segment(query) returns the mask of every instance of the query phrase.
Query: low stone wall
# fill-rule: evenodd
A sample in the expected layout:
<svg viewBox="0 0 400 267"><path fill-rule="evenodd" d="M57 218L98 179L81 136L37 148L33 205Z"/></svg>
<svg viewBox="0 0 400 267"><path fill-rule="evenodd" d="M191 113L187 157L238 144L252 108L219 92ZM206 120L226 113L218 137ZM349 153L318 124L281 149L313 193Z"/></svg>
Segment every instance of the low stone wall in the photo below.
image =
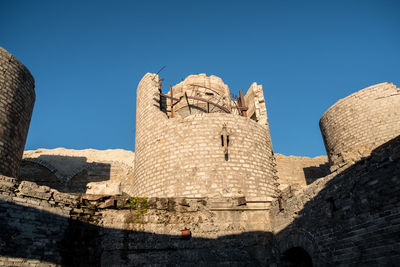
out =
<svg viewBox="0 0 400 267"><path fill-rule="evenodd" d="M270 202L265 199L248 199L226 198L221 199L149 198L132 198L119 196L66 194L31 182L18 182L12 178L0 176L0 266L139 266L155 264L161 266L175 266L202 265L261 266L272 260L271 251L265 251L265 247L271 247L272 237L270 233L267 212ZM181 233L182 229L189 229L191 234L184 238Z"/></svg>

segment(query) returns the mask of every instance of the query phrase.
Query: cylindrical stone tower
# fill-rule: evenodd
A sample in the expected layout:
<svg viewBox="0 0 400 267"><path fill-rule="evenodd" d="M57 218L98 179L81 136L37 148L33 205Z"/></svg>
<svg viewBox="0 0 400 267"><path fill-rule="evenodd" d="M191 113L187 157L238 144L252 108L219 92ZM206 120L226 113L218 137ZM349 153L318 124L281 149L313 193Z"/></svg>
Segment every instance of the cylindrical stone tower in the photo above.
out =
<svg viewBox="0 0 400 267"><path fill-rule="evenodd" d="M390 83L381 83L361 90L345 98L340 100L327 110L320 119L320 127L329 159L331 164L331 170L333 171L346 165L354 163L364 157L370 155L371 151L379 146L392 139L400 134L400 90Z"/></svg>
<svg viewBox="0 0 400 267"><path fill-rule="evenodd" d="M139 84L137 91L136 135L135 148L134 195L148 197L219 197L243 195L250 197L275 197L277 188L274 164L274 159L267 120L258 121L249 118L227 112L196 112L190 115L186 112L179 114L179 109L175 117L171 118L157 106L159 98L158 75L147 73ZM221 79L214 76L208 77L204 75L190 75L190 82L183 82L183 86L195 83L203 86L197 92L201 93L203 89L210 89L219 95L227 95L224 103L229 103L229 89L223 83ZM182 96L185 90L177 90L176 96ZM192 112L194 104L189 102ZM220 104L224 105L222 96ZM204 110L201 106L197 111ZM201 99L207 95L200 95ZM184 97L180 101L187 101Z"/></svg>
<svg viewBox="0 0 400 267"><path fill-rule="evenodd" d="M13 177L17 177L20 162L23 153L35 100L34 83L34 79L27 68L6 50L0 47L0 136L0 174Z"/></svg>

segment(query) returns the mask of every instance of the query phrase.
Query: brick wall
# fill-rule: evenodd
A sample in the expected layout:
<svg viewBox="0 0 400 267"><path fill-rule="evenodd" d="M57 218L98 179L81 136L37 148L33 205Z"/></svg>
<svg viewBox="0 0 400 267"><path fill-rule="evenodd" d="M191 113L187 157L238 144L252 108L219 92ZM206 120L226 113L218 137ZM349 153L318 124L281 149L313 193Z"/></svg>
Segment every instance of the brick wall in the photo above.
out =
<svg viewBox="0 0 400 267"><path fill-rule="evenodd" d="M178 118L167 119L166 115L157 108L155 96L158 92L157 83L157 78L153 81L154 75L146 74L138 86L135 154L134 195L150 197L150 196L167 197L180 196L191 197L243 195L253 197L272 197L276 195L276 179L274 169L274 160L268 127L247 118L232 114L218 113L205 113L193 115L183 118ZM221 141L223 123L227 123L229 137L228 158L225 157Z"/></svg>
<svg viewBox="0 0 400 267"><path fill-rule="evenodd" d="M2 47L0 47L0 137L0 174L16 177L18 173L19 164L22 157L35 99L34 84L34 80L27 68L21 64L18 60Z"/></svg>
<svg viewBox="0 0 400 267"><path fill-rule="evenodd" d="M368 155L373 149L398 135L400 131L400 91L393 84L387 83L382 83L364 89L340 100L326 111L320 119L320 126L328 156L332 165L332 171L355 162L361 158Z"/></svg>

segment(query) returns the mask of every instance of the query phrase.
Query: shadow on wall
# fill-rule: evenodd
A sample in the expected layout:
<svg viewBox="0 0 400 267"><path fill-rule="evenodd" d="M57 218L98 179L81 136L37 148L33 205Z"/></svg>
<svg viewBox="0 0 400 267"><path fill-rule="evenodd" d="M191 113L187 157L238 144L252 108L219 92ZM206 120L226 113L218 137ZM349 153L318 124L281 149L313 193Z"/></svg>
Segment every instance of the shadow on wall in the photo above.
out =
<svg viewBox="0 0 400 267"><path fill-rule="evenodd" d="M268 232L250 232L234 235L227 235L216 239L212 238L194 238L186 239L176 235L166 235L101 227L81 221L69 219L53 213L0 200L0 216L4 218L0 219L0 263L9 257L11 262L16 258L22 260L34 260L67 266L146 266L152 263L158 266L190 266L194 264L202 266L216 265L221 264L239 266L263 266L271 256L270 252L265 249L271 247L272 234Z"/></svg>
<svg viewBox="0 0 400 267"><path fill-rule="evenodd" d="M375 149L369 157L364 158L336 176L318 188L318 182L312 185L301 193L283 201L283 209L275 208L271 213L271 217L275 222L275 226L288 225L276 235L277 245L281 255L286 255L291 249L300 247L310 254L314 265L319 266L397 266L400 261L400 202L400 136L399 136ZM297 207L300 203L305 203L301 211ZM315 196L308 200L309 196L315 192Z"/></svg>
<svg viewBox="0 0 400 267"><path fill-rule="evenodd" d="M38 209L28 207L5 201L0 201L0 255L4 257L30 259L70 266L129 265L141 266L153 263L172 266L212 265L261 266L275 262L279 266L290 266L294 263L300 263L304 266L396 266L400 260L400 193L400 136L373 151L371 156L360 161L325 183L323 178L310 186L303 192L282 201L282 209L272 206L271 219L273 226L285 225L274 235L270 232L247 232L236 235L227 235L216 239L200 238L183 239L179 236L158 234L101 227L81 221L74 220ZM299 203L305 203L303 208L298 209Z"/></svg>
<svg viewBox="0 0 400 267"><path fill-rule="evenodd" d="M59 155L41 155L37 158L26 158L22 160L20 167L18 179L22 180L35 182L39 185L45 185L57 190L60 192L71 193L85 193L86 191L87 184L91 182L100 182L110 180L110 173L111 165L107 163L91 162L87 162L87 157L60 156Z"/></svg>
<svg viewBox="0 0 400 267"><path fill-rule="evenodd" d="M326 176L330 173L330 166L329 161L328 163L322 164L317 167L318 166L312 166L303 168L303 170L306 182L307 185L311 184L318 179L322 178Z"/></svg>

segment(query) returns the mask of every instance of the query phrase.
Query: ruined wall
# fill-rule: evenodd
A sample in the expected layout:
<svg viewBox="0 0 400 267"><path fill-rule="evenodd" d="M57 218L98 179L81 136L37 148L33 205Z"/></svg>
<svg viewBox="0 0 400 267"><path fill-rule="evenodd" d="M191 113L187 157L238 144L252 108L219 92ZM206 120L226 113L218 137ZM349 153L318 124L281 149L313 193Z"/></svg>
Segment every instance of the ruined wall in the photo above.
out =
<svg viewBox="0 0 400 267"><path fill-rule="evenodd" d="M131 195L132 191L134 160L134 152L120 149L96 150L92 149L78 150L60 148L55 149L41 149L30 151L25 151L23 157L19 171L18 179L35 182L40 185L46 185L61 192L78 193L107 194L118 194L125 193Z"/></svg>
<svg viewBox="0 0 400 267"><path fill-rule="evenodd" d="M247 116L261 124L268 125L268 120L267 113L263 91L263 89L262 85L258 85L254 82L250 87L247 92L245 96L245 102L248 109L247 112ZM269 125L268 128L269 130Z"/></svg>
<svg viewBox="0 0 400 267"><path fill-rule="evenodd" d="M177 116L184 117L194 114L205 113L225 112L213 105L205 102L189 98L191 97L198 97L209 100L219 105L224 107L228 110L231 110L230 101L230 91L228 86L223 82L221 78L212 75L208 77L206 74L199 74L195 75L190 75L183 81L173 87L173 98L182 99L178 102L174 100L174 107ZM167 105L171 106L171 99L167 99ZM167 95L171 96L171 91L169 91Z"/></svg>
<svg viewBox="0 0 400 267"><path fill-rule="evenodd" d="M183 196L190 197L243 195L253 197L274 197L276 193L276 179L274 171L274 161L271 142L267 126L234 114L218 113L205 113L188 116L182 119L178 117L169 119L156 105L157 101L158 83L157 77L153 80L154 75L147 73L138 86L135 151L134 195L150 197L151 196L166 197ZM221 141L223 123L227 124L229 139L228 156L225 157Z"/></svg>
<svg viewBox="0 0 400 267"><path fill-rule="evenodd" d="M216 199L154 198L131 198L119 196L93 195L74 195L60 193L45 186L39 186L31 182L19 182L12 178L0 176L0 266L138 266L156 264L160 265L177 266L198 264L203 265L263 266L271 260L271 251L265 249L271 247L272 237L268 229L267 203L258 202L239 203L237 198ZM182 229L189 229L191 233L187 238L181 236Z"/></svg>
<svg viewBox="0 0 400 267"><path fill-rule="evenodd" d="M341 172L335 172L326 177L319 179L312 184L295 193L289 191L283 192L281 200L273 203L270 213L273 231L277 242L275 247L277 254L282 255L291 248L302 247L311 255L314 266L396 266L400 260L400 239L398 234L400 229L400 197L399 193L400 183L400 136L373 150L372 155Z"/></svg>
<svg viewBox="0 0 400 267"><path fill-rule="evenodd" d="M16 177L18 173L19 164L22 156L27 136L33 108L35 99L34 84L34 80L28 69L6 50L0 46L0 137L0 174Z"/></svg>
<svg viewBox="0 0 400 267"><path fill-rule="evenodd" d="M40 187L33 183L27 182L18 183L16 179L0 175L0 266L35 266L41 263L42 265L51 266L63 263L63 255L68 248L64 246L63 242L69 223L70 212L77 197L67 194L63 194L44 186Z"/></svg>
<svg viewBox="0 0 400 267"><path fill-rule="evenodd" d="M364 89L338 101L324 113L320 120L320 126L328 156L332 165L332 170L335 170L346 165L351 164L368 155L373 149L398 135L400 131L400 91L393 84L387 83L382 83Z"/></svg>
<svg viewBox="0 0 400 267"><path fill-rule="evenodd" d="M320 156L312 158L307 157L287 156L280 154L275 153L277 175L278 177L279 189L283 191L286 187L291 186L292 190L296 190L306 186L312 183L319 178L324 177L330 173L328 160L327 156Z"/></svg>

